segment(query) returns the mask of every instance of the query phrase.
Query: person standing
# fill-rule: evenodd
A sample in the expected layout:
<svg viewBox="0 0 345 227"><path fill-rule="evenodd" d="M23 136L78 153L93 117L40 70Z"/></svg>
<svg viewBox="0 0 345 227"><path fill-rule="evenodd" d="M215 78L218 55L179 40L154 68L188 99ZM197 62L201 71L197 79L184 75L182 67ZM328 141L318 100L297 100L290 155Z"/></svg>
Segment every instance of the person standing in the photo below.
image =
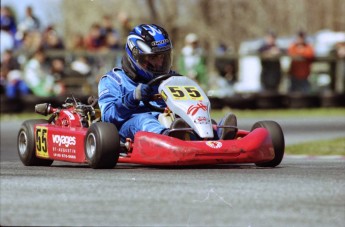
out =
<svg viewBox="0 0 345 227"><path fill-rule="evenodd" d="M310 84L308 80L309 76L311 72L311 66L314 56L314 49L311 44L308 43L306 39L306 34L300 30L297 35L295 42L290 45L288 49L288 55L292 58L290 67L289 71L290 77L290 92L299 92L306 93L310 92Z"/></svg>
<svg viewBox="0 0 345 227"><path fill-rule="evenodd" d="M208 79L206 73L206 62L204 54L204 50L199 44L199 39L197 35L193 33L189 33L185 38L185 45L181 51L181 55L178 61L178 69L181 74L190 78L194 80L200 84L203 89L207 88L208 84Z"/></svg>
<svg viewBox="0 0 345 227"><path fill-rule="evenodd" d="M269 91L276 92L278 91L282 75L280 60L280 55L282 54L282 50L277 46L276 41L276 35L272 32L268 32L265 37L265 41L264 42L258 51L260 56L262 68L261 75L261 84L263 91Z"/></svg>
<svg viewBox="0 0 345 227"><path fill-rule="evenodd" d="M30 31L37 31L39 30L41 25L40 21L33 12L33 8L31 6L27 6L25 12L25 16L23 20L18 24L19 30L23 31L21 32Z"/></svg>

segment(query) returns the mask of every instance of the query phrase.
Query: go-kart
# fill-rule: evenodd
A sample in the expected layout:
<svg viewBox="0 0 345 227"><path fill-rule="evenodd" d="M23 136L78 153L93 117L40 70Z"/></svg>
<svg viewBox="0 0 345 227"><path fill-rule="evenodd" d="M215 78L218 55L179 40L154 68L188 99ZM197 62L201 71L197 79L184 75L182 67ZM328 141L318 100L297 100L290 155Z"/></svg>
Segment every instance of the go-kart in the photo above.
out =
<svg viewBox="0 0 345 227"><path fill-rule="evenodd" d="M142 131L135 134L134 140L120 141L118 130L114 124L101 121L101 113L97 107L97 98L91 98L88 104L84 104L73 97L68 97L62 107L52 107L49 103L37 104L34 111L45 116L50 115L49 119L31 120L24 121L18 133L17 144L19 156L24 165L31 166L35 165L42 166L50 166L54 160L78 163L87 163L93 168L113 168L118 163L128 163L161 166L185 166L242 163L253 163L260 167L275 167L280 164L283 158L285 146L283 133L279 124L273 121L260 121L254 124L250 131L238 129L237 125L219 125L211 118L210 113L211 104L207 96L197 83L187 77L176 74L170 74L157 77L148 84L158 87L159 94L154 97L163 99L166 104L165 108L160 107L151 102L145 102L145 105L155 111L160 111L159 120L168 130L168 134L158 134ZM219 128L226 129L234 134L231 139L220 139L216 133ZM184 126L175 128L171 126L177 121L184 121ZM185 134L185 137L177 137L173 134Z"/></svg>

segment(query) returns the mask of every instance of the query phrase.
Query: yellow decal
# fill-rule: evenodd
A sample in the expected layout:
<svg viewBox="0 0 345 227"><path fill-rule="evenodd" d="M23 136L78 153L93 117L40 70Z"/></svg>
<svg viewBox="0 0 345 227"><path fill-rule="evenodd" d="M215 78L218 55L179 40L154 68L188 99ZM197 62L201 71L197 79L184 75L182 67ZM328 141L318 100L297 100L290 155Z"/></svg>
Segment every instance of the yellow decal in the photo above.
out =
<svg viewBox="0 0 345 227"><path fill-rule="evenodd" d="M162 100L163 99L165 102L167 100L167 96L163 90L161 93Z"/></svg>
<svg viewBox="0 0 345 227"><path fill-rule="evenodd" d="M196 87L192 86L184 86L183 88L186 90L188 95L191 100L203 100L203 97L202 96Z"/></svg>
<svg viewBox="0 0 345 227"><path fill-rule="evenodd" d="M200 101L204 99L203 98L201 94L195 86L167 86L167 87L169 91L172 95L174 100L196 100ZM162 93L163 99L164 97Z"/></svg>
<svg viewBox="0 0 345 227"><path fill-rule="evenodd" d="M186 100L188 99L186 95L184 93L181 87L177 86L167 86L167 87L169 91L172 95L174 100Z"/></svg>
<svg viewBox="0 0 345 227"><path fill-rule="evenodd" d="M48 143L48 127L38 126L36 128L36 155L39 157L45 158L49 158L47 143Z"/></svg>

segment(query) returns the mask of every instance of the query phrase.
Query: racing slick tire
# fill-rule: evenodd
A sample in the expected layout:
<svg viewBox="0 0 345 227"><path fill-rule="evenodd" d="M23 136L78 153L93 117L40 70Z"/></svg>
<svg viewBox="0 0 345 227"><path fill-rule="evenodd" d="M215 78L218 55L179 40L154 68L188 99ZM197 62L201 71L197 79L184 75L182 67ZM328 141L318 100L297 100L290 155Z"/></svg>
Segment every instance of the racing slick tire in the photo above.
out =
<svg viewBox="0 0 345 227"><path fill-rule="evenodd" d="M53 160L47 159L42 159L37 157L35 151L36 151L35 147L36 145L34 127L37 124L44 124L48 123L48 121L43 119L39 119L35 120L28 120L24 122L23 123L19 131L17 138L17 146L18 152L20 159L25 166L50 166L53 162Z"/></svg>
<svg viewBox="0 0 345 227"><path fill-rule="evenodd" d="M115 125L111 123L102 122L98 122L91 125L86 135L85 140L85 152L86 158L90 166L95 169L110 169L114 167L117 163L119 157L120 149L120 141L118 131Z"/></svg>
<svg viewBox="0 0 345 227"><path fill-rule="evenodd" d="M251 131L252 131L257 128L264 128L268 130L271 136L275 155L274 159L270 161L266 162L255 163L256 166L261 167L274 167L278 166L281 162L283 158L284 155L285 145L284 135L282 130L280 126L277 122L273 121L260 121L255 123L252 127Z"/></svg>

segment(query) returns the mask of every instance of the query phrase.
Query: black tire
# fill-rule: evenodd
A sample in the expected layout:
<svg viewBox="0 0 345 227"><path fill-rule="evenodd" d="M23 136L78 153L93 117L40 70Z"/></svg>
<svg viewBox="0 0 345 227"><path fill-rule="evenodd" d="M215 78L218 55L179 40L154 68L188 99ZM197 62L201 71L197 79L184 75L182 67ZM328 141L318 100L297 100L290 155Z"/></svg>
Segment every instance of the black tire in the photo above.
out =
<svg viewBox="0 0 345 227"><path fill-rule="evenodd" d="M86 135L85 140L85 154L88 162L91 167L95 169L110 169L114 167L117 163L119 157L120 149L120 141L118 131L115 125L110 123L98 122L91 125Z"/></svg>
<svg viewBox="0 0 345 227"><path fill-rule="evenodd" d="M281 162L283 158L285 149L285 143L283 131L278 123L274 121L259 121L254 124L251 130L252 131L257 128L264 128L268 130L271 136L274 149L275 156L273 160L266 162L256 163L255 162L256 166L263 167L274 167L278 166Z"/></svg>
<svg viewBox="0 0 345 227"><path fill-rule="evenodd" d="M17 138L17 148L20 159L25 166L50 166L53 162L53 160L47 159L42 159L37 157L35 151L35 144L36 146L35 137L34 126L37 124L44 124L48 123L48 121L43 119L38 119L36 120L28 120L24 122L23 123L19 131Z"/></svg>

